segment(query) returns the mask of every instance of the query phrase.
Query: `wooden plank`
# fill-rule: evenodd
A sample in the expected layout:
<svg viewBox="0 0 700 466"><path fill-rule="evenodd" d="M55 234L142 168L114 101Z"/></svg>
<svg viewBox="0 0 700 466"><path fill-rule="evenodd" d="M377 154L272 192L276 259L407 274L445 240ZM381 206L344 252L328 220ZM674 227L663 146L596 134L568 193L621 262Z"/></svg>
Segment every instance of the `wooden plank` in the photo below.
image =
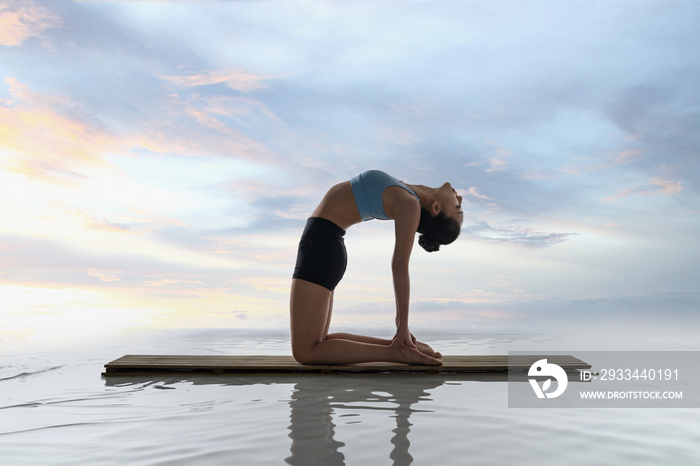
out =
<svg viewBox="0 0 700 466"><path fill-rule="evenodd" d="M244 373L248 374L261 373L269 374L282 373L336 373L359 372L369 373L376 372L415 373L440 374L474 372L495 372L513 370L527 370L537 360L547 358L549 362L559 365L566 371L574 371L580 369L591 369L590 365L570 355L536 355L520 356L494 355L447 355L442 358L443 366L416 366L394 363L378 362L342 365L302 365L295 361L292 356L266 355L234 356L226 355L127 355L106 364L104 375L108 376L139 372L180 372L184 371L218 373Z"/></svg>

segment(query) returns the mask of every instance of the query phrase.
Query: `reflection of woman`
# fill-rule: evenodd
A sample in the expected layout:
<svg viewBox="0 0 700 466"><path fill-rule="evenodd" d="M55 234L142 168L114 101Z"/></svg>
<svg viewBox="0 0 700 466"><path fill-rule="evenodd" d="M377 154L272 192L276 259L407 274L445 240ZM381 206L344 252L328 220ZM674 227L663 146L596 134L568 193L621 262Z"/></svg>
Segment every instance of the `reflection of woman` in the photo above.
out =
<svg viewBox="0 0 700 466"><path fill-rule="evenodd" d="M443 385L447 379L438 375L428 377L395 375L388 378L350 374L342 377L309 376L299 378L292 391L289 403L291 410L290 417L289 436L292 440L289 457L285 458L286 463L292 465L346 465L344 452L353 453L363 448L358 442L358 431L363 432L365 428L358 422L369 422L373 425L387 425L381 419L394 419L395 427L390 431L394 434L390 441L393 446L389 458L394 461L388 464L407 466L414 462L409 450L411 446L409 438L413 424L409 421L415 412L427 412L424 403L430 403L437 388ZM347 424L355 424L354 434L346 439L339 437L337 427L342 426L340 432L351 432ZM451 376L449 380L458 380Z"/></svg>
<svg viewBox="0 0 700 466"><path fill-rule="evenodd" d="M345 364L380 361L433 365L440 365L439 354L426 345L415 340L408 327L408 315L410 282L409 275L409 261L416 231L420 233L419 244L428 252L438 251L440 245L451 243L458 237L463 219L460 197L448 182L437 188L405 184L382 172L373 170L361 174L351 180L336 185L331 188L308 220L301 239L292 283L290 308L292 350L296 361L305 364ZM392 340L341 333L328 334L332 311L334 289L344 274L346 266L346 252L343 239L345 232L350 226L374 218L387 220L393 218L395 225L395 244L392 261L392 270L397 312L396 320L397 332Z"/></svg>

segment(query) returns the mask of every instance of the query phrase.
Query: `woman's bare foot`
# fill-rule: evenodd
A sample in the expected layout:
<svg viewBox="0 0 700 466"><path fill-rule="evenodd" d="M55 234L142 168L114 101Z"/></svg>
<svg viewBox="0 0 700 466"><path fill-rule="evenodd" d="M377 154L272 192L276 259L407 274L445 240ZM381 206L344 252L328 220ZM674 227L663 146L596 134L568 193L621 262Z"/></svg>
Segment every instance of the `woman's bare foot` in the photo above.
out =
<svg viewBox="0 0 700 466"><path fill-rule="evenodd" d="M414 348L404 346L404 351L401 351L398 340L394 340L390 346L395 355L397 362L413 365L442 365L443 363L439 360L425 354Z"/></svg>
<svg viewBox="0 0 700 466"><path fill-rule="evenodd" d="M424 343L416 341L416 345L418 350L422 353L426 355L430 356L434 358L441 358L442 354L433 350L430 346Z"/></svg>

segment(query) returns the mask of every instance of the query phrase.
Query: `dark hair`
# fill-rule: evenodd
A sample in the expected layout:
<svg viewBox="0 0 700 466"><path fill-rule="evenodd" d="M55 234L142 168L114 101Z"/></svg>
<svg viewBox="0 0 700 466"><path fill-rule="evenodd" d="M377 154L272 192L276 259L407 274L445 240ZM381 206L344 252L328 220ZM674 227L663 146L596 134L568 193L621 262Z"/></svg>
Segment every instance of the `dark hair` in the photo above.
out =
<svg viewBox="0 0 700 466"><path fill-rule="evenodd" d="M446 245L455 241L459 235L461 230L460 224L454 218L448 217L443 211L439 212L436 216L432 216L428 210L422 208L420 221L417 230L421 234L418 241L419 245L428 252L438 251L441 245Z"/></svg>

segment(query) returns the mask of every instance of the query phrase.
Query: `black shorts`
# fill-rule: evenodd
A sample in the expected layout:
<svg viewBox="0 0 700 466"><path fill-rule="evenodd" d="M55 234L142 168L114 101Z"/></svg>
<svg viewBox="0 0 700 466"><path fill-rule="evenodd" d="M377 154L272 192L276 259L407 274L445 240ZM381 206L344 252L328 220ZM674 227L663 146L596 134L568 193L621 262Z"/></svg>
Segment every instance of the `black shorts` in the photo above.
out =
<svg viewBox="0 0 700 466"><path fill-rule="evenodd" d="M344 275L347 265L347 254L343 238L345 231L330 220L311 216L308 220L299 244L296 264L293 277L305 280L322 286L333 291Z"/></svg>

